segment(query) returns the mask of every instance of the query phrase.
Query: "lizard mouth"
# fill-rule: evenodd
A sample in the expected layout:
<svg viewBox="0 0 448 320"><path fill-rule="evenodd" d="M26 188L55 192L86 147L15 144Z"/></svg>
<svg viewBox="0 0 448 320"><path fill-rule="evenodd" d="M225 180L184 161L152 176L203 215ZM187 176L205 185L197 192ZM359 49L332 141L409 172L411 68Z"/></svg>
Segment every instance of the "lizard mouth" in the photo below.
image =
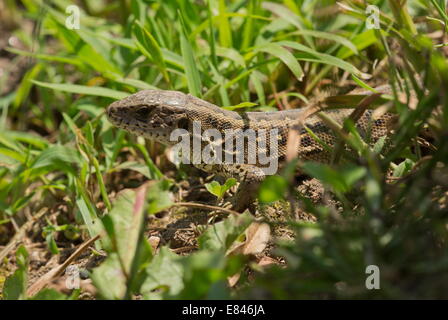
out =
<svg viewBox="0 0 448 320"><path fill-rule="evenodd" d="M147 139L151 139L166 145L170 144L169 138L171 133L169 130L162 128L149 126L147 123L132 118L129 113L125 110L121 110L112 104L107 108L106 113L108 120L115 126L119 128L127 131L134 135L141 136Z"/></svg>
<svg viewBox="0 0 448 320"><path fill-rule="evenodd" d="M110 122L115 126L121 129L129 130L129 131L133 130L137 130L139 129L139 125L136 121L131 118L129 112L127 112L121 108L115 106L115 103L113 103L107 108L106 113L107 117L109 121Z"/></svg>
<svg viewBox="0 0 448 320"><path fill-rule="evenodd" d="M118 126L123 118L121 115L123 113L119 111L121 109L115 106L116 102L114 102L107 107L106 111L106 115L109 121L114 125Z"/></svg>

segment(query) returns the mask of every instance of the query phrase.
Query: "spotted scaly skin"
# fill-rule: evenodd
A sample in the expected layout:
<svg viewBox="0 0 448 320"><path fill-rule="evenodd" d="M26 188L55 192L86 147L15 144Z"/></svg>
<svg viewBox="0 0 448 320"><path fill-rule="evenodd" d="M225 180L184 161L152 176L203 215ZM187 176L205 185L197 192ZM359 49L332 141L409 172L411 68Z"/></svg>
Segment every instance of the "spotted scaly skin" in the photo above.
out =
<svg viewBox="0 0 448 320"><path fill-rule="evenodd" d="M315 114L303 118L303 114L307 108L273 112L246 112L242 113L226 110L194 96L176 91L158 90L144 90L111 104L107 109L107 117L112 124L133 134L171 146L175 145L179 141L170 141L170 136L174 129L184 129L193 134L192 126L194 121L200 123L203 132L208 129L217 129L224 137L226 130L243 130L251 129L257 132L263 128L269 133L271 129L277 129L278 161L280 168L286 157L288 139L290 131L297 127L298 120L301 116L304 126L308 128L330 147L334 146L338 140L331 129L327 127L320 117ZM245 150L230 150L234 153L244 152L244 163L226 164L194 164L200 169L226 177L235 177L247 185L252 183L261 181L264 177L261 163L248 164L247 157L250 152L246 146ZM379 118L373 120L373 110L366 110L356 123L357 129L364 138L368 137L371 145L383 136L387 136L395 122L395 117L389 113L382 114ZM331 162L332 154L312 138L302 125L299 132L300 140L297 152L299 159L321 162ZM340 125L354 110L349 108L330 110L324 112ZM268 133L266 141L266 151L271 155L270 136ZM359 94L369 94L363 91Z"/></svg>

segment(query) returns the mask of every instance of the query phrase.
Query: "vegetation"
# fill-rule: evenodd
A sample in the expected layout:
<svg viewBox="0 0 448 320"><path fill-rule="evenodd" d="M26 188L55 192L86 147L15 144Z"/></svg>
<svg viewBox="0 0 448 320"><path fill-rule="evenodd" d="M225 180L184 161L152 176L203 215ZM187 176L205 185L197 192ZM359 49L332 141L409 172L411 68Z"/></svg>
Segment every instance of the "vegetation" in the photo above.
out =
<svg viewBox="0 0 448 320"><path fill-rule="evenodd" d="M448 298L448 106L447 13L444 0L374 1L262 0L163 0L78 1L81 28L72 30L67 25L76 25L76 13L68 0L7 1L0 3L0 98L0 284L3 298L84 299L86 288L71 290L37 278L38 271L55 269L85 241L100 235L93 248L75 261L93 282L93 294L96 298L119 299L140 297L146 299L264 298L285 299L318 298ZM159 88L188 92L220 106L237 106L258 111L300 107L322 98L322 92L345 93L356 87L368 88L388 83L394 88L394 95L383 96L381 107L398 114L398 126L387 147L383 140L372 148L363 143L350 123L338 130L353 157L330 165L293 162L290 167L298 166L311 178L318 178L325 187L324 196L317 202L297 191L288 170L265 181L260 190L259 202L274 208L298 200L299 209L317 217L316 223L299 220L285 210L278 219L261 215L275 233L272 248L259 250L255 235L266 238L266 224L256 223L249 213L237 215L209 211L200 206L192 208L187 205L207 199L207 206L221 206L235 181L219 184L188 168L171 166L162 147L117 130L107 120L103 112L109 103L143 89ZM163 232L173 229L189 231L193 236L178 246L164 242ZM366 289L367 266L379 266L381 289ZM366 13L369 3L379 7L380 29L368 29L372 13ZM201 189L199 200L182 196L186 192L192 194ZM81 261L93 259L100 261L91 268ZM278 229L294 236L278 238ZM56 265L49 262L54 255L62 258ZM168 219L170 226L159 226ZM8 243L17 245L8 251Z"/></svg>

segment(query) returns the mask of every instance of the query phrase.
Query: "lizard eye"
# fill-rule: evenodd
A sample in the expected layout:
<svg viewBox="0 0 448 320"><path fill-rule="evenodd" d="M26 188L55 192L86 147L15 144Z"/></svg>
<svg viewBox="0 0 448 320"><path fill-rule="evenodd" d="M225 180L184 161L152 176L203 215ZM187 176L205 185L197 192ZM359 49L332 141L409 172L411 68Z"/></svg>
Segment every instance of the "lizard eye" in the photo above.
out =
<svg viewBox="0 0 448 320"><path fill-rule="evenodd" d="M135 113L139 120L147 120L148 117L150 113L153 109L152 107L148 106L142 106L136 110Z"/></svg>
<svg viewBox="0 0 448 320"><path fill-rule="evenodd" d="M188 118L183 118L179 120L177 124L178 128L188 130L189 128L189 122Z"/></svg>

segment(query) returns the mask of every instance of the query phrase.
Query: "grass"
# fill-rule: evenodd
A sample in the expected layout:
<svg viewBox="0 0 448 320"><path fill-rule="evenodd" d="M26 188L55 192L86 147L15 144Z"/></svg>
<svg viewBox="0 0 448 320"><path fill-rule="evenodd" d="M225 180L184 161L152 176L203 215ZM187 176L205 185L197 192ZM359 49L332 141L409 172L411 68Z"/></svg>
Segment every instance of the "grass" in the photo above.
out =
<svg viewBox="0 0 448 320"><path fill-rule="evenodd" d="M100 297L114 299L131 298L138 294L146 298L311 298L446 298L448 280L447 219L448 104L447 99L448 75L445 1L368 1L380 7L380 30L366 29L365 3L358 1L303 1L219 0L198 2L179 0L149 1L81 1L80 30L68 30L65 9L72 2L63 0L39 1L5 1L5 29L22 44L5 48L0 53L14 66L26 65L17 71L7 68L0 81L0 174L0 240L5 246L26 218L46 207L59 217L47 222L44 237L49 251L56 255L59 242L79 244L80 239L103 235L96 248L107 252L108 258L90 274ZM145 236L144 219L171 206L173 195L187 174L180 167L174 175L165 167L162 148L113 128L104 115L104 108L113 101L143 89L159 88L187 92L223 107L244 105L246 110L272 110L304 106L306 101L320 97L325 90L344 92L359 86L367 88L390 82L395 93L383 104L400 118L389 149L378 145L373 149L356 139L356 131L347 124L346 142L356 159L338 165L302 164L303 172L320 179L335 202L316 204L294 191L288 173L265 180L259 199L273 201L298 196L305 209L319 218L316 224L288 220L287 224L295 233L295 241L278 242L275 253L287 260L287 268L273 267L263 270L245 255L227 254L253 219L250 215L232 216L199 230L198 250L187 256L177 255L164 246L156 255ZM18 252L14 275L5 282L4 298L26 298L28 254L23 246ZM381 290L365 290L367 265L378 265L381 271ZM70 297L47 289L38 294L42 298L77 298L77 290ZM227 278L242 273L236 287L227 287ZM249 266L256 273L255 280L248 279L242 271ZM228 190L214 183L218 199ZM13 261L9 255L2 263L6 266ZM115 192L125 188L125 192L117 197ZM15 72L23 73L14 83ZM136 182L131 172L139 175Z"/></svg>

